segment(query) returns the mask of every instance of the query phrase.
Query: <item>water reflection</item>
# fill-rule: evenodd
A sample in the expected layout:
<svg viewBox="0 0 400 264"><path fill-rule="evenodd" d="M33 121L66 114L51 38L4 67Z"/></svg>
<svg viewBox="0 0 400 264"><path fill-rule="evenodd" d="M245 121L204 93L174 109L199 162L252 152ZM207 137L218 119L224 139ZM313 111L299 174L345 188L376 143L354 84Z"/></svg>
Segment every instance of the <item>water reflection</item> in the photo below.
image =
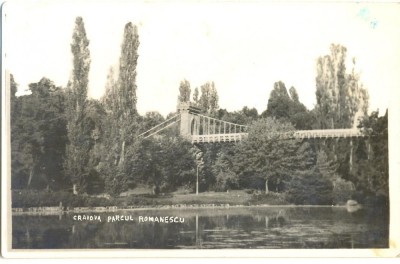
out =
<svg viewBox="0 0 400 264"><path fill-rule="evenodd" d="M62 215L42 215L38 216L18 215L13 215L13 248L166 248L320 248L383 248L388 246L388 216L382 213L379 219L374 213L367 210L362 210L352 213L347 212L346 208L308 207L274 207L270 208L245 208L211 209L124 211L105 213L89 213L84 215L99 215L103 221L74 221L75 212ZM140 216L158 220L162 218L176 216L184 219L183 223L151 221L139 222ZM121 215L130 216L131 221L107 222L107 216Z"/></svg>

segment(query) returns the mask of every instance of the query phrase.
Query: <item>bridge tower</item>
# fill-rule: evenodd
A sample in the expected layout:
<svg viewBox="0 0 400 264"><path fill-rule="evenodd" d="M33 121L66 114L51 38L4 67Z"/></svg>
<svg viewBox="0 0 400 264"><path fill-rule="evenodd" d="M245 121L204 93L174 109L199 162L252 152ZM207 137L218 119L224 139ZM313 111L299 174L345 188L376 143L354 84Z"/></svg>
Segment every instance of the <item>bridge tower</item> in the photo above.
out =
<svg viewBox="0 0 400 264"><path fill-rule="evenodd" d="M185 138L189 140L191 140L191 136L194 134L199 134L199 124L200 118L196 114L200 113L201 109L194 104L190 102L179 102L177 107L177 111L180 115L180 135Z"/></svg>

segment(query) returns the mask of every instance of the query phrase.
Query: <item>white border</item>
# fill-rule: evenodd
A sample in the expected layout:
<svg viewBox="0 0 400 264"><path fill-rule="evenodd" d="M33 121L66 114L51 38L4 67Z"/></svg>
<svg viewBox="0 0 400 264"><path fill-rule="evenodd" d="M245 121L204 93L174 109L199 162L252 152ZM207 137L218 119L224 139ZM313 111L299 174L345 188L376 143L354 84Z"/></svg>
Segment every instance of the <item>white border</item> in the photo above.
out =
<svg viewBox="0 0 400 264"><path fill-rule="evenodd" d="M400 136L400 91L392 91L393 96L391 96L389 106L389 173L390 177L389 182L391 211L390 214L390 238L389 249L282 249L278 250L272 249L226 249L204 250L189 250L181 249L177 250L133 249L122 250L114 249L107 250L101 249L93 249L71 250L67 249L57 250L11 250L11 243L12 234L11 225L11 199L10 168L11 164L8 150L10 146L9 111L10 111L9 96L9 92L6 88L5 71L7 63L5 55L5 45L4 36L8 33L4 24L5 18L4 8L7 4L3 4L2 9L2 59L1 78L2 82L1 101L1 113L2 117L1 136L1 141L2 145L1 154L2 159L1 164L1 221L1 252L3 257L12 258L119 258L135 257L138 258L186 258L190 257L213 258L241 258L282 257L286 258L311 257L400 257L400 212L399 208L400 200L400 179L399 175L400 167L400 146L399 142ZM400 3L396 0L394 3Z"/></svg>

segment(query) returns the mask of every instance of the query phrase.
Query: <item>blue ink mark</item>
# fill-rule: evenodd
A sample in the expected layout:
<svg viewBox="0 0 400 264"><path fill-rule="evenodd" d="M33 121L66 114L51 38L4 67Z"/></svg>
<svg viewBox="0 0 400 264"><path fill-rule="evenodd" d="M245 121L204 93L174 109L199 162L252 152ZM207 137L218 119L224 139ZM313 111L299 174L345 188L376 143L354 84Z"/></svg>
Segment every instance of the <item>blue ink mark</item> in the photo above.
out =
<svg viewBox="0 0 400 264"><path fill-rule="evenodd" d="M378 23L378 22L375 18L374 20L370 22L371 27L374 29L377 27Z"/></svg>
<svg viewBox="0 0 400 264"><path fill-rule="evenodd" d="M371 18L370 10L366 7L364 7L360 9L358 13L358 17L359 17L370 25L371 28L374 29L378 26L378 20L374 18Z"/></svg>

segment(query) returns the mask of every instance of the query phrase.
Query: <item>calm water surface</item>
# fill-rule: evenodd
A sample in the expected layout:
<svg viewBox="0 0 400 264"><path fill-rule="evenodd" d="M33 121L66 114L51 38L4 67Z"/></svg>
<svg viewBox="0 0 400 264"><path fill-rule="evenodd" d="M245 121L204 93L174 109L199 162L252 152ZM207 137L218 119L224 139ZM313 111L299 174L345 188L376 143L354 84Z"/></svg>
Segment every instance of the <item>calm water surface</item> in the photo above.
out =
<svg viewBox="0 0 400 264"><path fill-rule="evenodd" d="M368 210L364 209L350 213L343 207L265 207L258 208L201 209L120 211L103 213L66 213L59 215L13 215L12 222L12 248L51 249L94 248L155 248L159 249L200 248L263 248L267 249L286 248L383 248L388 247L388 217L379 210ZM158 217L172 216L184 219L184 223L139 222L139 217ZM76 221L78 215L90 215L100 217L102 221ZM118 215L126 216L129 221L107 222L107 218Z"/></svg>

